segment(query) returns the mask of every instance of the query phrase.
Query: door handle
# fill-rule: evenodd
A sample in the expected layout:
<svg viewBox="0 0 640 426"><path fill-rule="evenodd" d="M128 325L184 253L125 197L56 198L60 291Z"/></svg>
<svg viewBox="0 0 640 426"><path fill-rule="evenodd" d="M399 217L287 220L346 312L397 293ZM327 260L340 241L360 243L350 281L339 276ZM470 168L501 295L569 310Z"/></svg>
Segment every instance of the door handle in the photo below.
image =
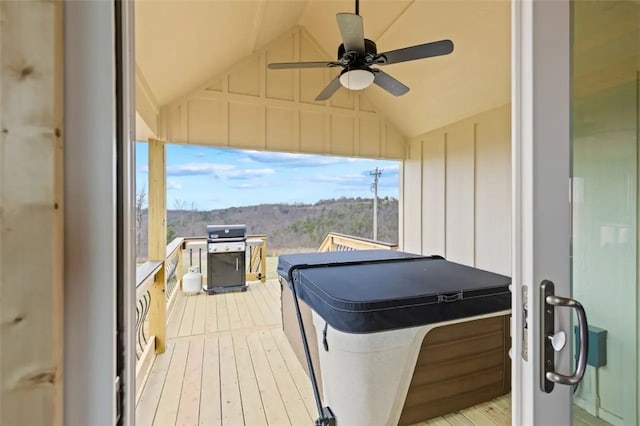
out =
<svg viewBox="0 0 640 426"><path fill-rule="evenodd" d="M541 359L540 377L542 390L548 394L552 391L555 383L567 385L577 385L582 379L586 370L588 351L588 326L586 314L582 305L574 299L554 295L554 283L545 279L541 284L541 331L540 335ZM580 339L578 357L575 371L570 375L564 375L555 371L555 353L550 336L555 335L555 307L566 307L576 309Z"/></svg>

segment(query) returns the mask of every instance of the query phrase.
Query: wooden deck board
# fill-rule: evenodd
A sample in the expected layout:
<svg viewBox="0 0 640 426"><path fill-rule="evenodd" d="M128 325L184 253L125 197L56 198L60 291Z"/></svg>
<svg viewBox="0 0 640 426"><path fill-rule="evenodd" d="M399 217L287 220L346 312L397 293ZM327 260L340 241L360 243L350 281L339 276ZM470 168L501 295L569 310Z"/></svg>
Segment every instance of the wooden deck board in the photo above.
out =
<svg viewBox="0 0 640 426"><path fill-rule="evenodd" d="M188 336L192 335L192 329L195 315L196 303L198 296L188 296L186 301L186 305L180 326L178 332L178 336Z"/></svg>
<svg viewBox="0 0 640 426"><path fill-rule="evenodd" d="M235 305L237 308L241 323L243 329L253 328L254 324L253 320L250 314L246 301L247 297L242 293L234 293L232 294Z"/></svg>
<svg viewBox="0 0 640 426"><path fill-rule="evenodd" d="M267 323L252 294L247 294L253 291L253 287L258 284L252 284L249 289L245 294L244 301L246 304L250 315L255 326L256 325L263 325Z"/></svg>
<svg viewBox="0 0 640 426"><path fill-rule="evenodd" d="M189 351L187 361L178 411L176 424L185 425L194 425L198 423L200 404L204 342L202 339L189 342Z"/></svg>
<svg viewBox="0 0 640 426"><path fill-rule="evenodd" d="M456 426L474 426L474 423L472 422L463 415L462 415L458 412L450 414L449 414L442 417L443 419L447 421L449 425Z"/></svg>
<svg viewBox="0 0 640 426"><path fill-rule="evenodd" d="M233 339L234 350L236 355L236 360L242 403L242 408L245 424L252 425L266 424L266 419L257 380L247 342L245 336L234 336Z"/></svg>
<svg viewBox="0 0 640 426"><path fill-rule="evenodd" d="M262 294L263 300L268 303L264 304L271 314L271 319L272 317L275 323L279 322L280 314L280 299L273 294L273 292L269 291L267 287L276 287L272 285L267 286L265 285L258 285L257 287L259 291L258 292Z"/></svg>
<svg viewBox="0 0 640 426"><path fill-rule="evenodd" d="M253 333L247 336L247 341L253 364L268 424L273 425L291 425L289 419L273 375L270 370L268 362L258 334Z"/></svg>
<svg viewBox="0 0 640 426"><path fill-rule="evenodd" d="M239 383L232 337L230 336L224 336L220 338L219 348L220 354L220 376L221 390L222 424L235 424L240 425L244 423Z"/></svg>
<svg viewBox="0 0 640 426"><path fill-rule="evenodd" d="M154 420L154 425L175 425L176 421L185 369L188 353L188 343L186 344L177 344L174 351L156 412Z"/></svg>
<svg viewBox="0 0 640 426"><path fill-rule="evenodd" d="M459 413L472 422L475 426L495 426L500 424L497 423L492 419L488 417L481 411L474 407L471 407L460 411L462 412Z"/></svg>
<svg viewBox="0 0 640 426"><path fill-rule="evenodd" d="M173 307L172 311L170 314L167 324L167 339L172 338L177 336L185 309L186 302L187 296L184 296L180 291L176 296L176 300Z"/></svg>
<svg viewBox="0 0 640 426"><path fill-rule="evenodd" d="M294 382L275 342L271 334L262 330L259 334L271 370L279 390L279 392L290 420L293 425L301 425L313 423L309 413L306 408L302 398Z"/></svg>
<svg viewBox="0 0 640 426"><path fill-rule="evenodd" d="M225 293L224 296L227 308L227 313L229 320L229 328L232 330L239 330L243 328L243 325L240 316L239 310L235 298L235 293Z"/></svg>
<svg viewBox="0 0 640 426"><path fill-rule="evenodd" d="M264 289L260 288L264 286L260 284L255 284L257 285L251 287L250 291L246 292L252 295L255 300L256 305L262 314L264 320L266 324L279 324L280 320L280 316L274 314L274 312L267 306L273 299L265 297Z"/></svg>
<svg viewBox="0 0 640 426"><path fill-rule="evenodd" d="M227 305L226 301L225 294L215 295L217 314L217 330L222 331L226 330L230 330L230 321L229 321Z"/></svg>
<svg viewBox="0 0 640 426"><path fill-rule="evenodd" d="M168 320L168 342L166 352L157 356L137 404L136 413L136 424L140 426L165 425L239 426L246 425L311 425L316 416L316 408L310 382L281 329L280 298L279 282L269 279L266 283L251 282L247 292L224 293L210 296L203 294L195 296L176 295L176 302ZM492 401L435 419L417 424L443 426L497 426L510 425L510 394ZM602 426L608 424L575 407L574 426Z"/></svg>
<svg viewBox="0 0 640 426"><path fill-rule="evenodd" d="M207 297L204 295L197 296L206 299L206 306L205 333L212 333L218 331L217 306L216 298L212 297Z"/></svg>
<svg viewBox="0 0 640 426"><path fill-rule="evenodd" d="M220 375L219 346L219 342L217 337L205 338L204 345L204 350L201 395L200 416L199 421L200 425L221 426L222 422Z"/></svg>
<svg viewBox="0 0 640 426"><path fill-rule="evenodd" d="M200 296L190 296L196 300L196 305L191 334L192 335L204 334L206 326L206 318L207 298L199 295Z"/></svg>
<svg viewBox="0 0 640 426"><path fill-rule="evenodd" d="M311 383L303 367L298 360L292 348L281 330L272 330L272 334L280 352L295 383L296 387L304 402L308 412L313 416L315 416L317 411Z"/></svg>
<svg viewBox="0 0 640 426"><path fill-rule="evenodd" d="M136 426L152 426L158 404L163 388L168 371L174 348L174 344L170 343L166 347L165 353L158 355L155 360L153 368L150 373L136 407Z"/></svg>

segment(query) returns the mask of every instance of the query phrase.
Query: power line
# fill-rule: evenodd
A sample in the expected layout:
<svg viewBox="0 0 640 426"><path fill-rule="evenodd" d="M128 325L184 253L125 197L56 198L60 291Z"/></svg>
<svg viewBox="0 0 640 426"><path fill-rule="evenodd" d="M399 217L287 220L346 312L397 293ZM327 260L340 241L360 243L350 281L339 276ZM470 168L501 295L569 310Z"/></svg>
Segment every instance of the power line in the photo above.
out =
<svg viewBox="0 0 640 426"><path fill-rule="evenodd" d="M378 189L379 179L382 173L383 169L376 167L374 171L369 172L370 175L373 176L373 182L371 186L371 190L374 194L373 205L373 240L377 240L377 221Z"/></svg>

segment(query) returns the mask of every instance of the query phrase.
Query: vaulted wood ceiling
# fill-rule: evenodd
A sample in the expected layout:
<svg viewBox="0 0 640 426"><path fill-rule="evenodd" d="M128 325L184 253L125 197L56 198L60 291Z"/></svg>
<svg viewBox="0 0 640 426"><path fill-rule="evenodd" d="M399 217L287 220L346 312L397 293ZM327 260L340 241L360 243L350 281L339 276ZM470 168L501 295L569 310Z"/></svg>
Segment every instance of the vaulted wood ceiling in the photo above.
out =
<svg viewBox="0 0 640 426"><path fill-rule="evenodd" d="M384 70L412 88L409 94L396 98L374 86L364 91L379 112L390 120L408 138L509 102L510 92L510 5L506 0L429 1L425 0L361 0L360 13L364 19L365 36L377 42L379 52L446 38L454 40L456 50L449 56L387 66ZM138 0L136 4L136 57L138 78L143 80L156 107L160 107L187 95L267 43L297 25L304 27L328 55L317 60L334 59L341 39L334 16L339 12L354 12L354 1L310 0L230 0L195 1L181 0L157 1Z"/></svg>

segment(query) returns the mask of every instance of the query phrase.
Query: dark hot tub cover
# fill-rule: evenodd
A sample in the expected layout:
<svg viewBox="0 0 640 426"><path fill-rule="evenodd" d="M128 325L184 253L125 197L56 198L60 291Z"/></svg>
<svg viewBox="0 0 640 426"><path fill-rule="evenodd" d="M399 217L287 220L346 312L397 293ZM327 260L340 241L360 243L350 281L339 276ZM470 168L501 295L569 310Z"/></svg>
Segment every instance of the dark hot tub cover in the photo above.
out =
<svg viewBox="0 0 640 426"><path fill-rule="evenodd" d="M352 250L348 251L340 251L318 252L295 254L291 254L279 256L277 274L288 280L289 271L294 268L313 266L327 266L331 264L358 263L366 261L390 259L413 258L422 257L422 256L414 254L397 251L387 250Z"/></svg>
<svg viewBox="0 0 640 426"><path fill-rule="evenodd" d="M511 281L509 277L448 261L439 256L425 257L406 253L380 250L381 254L372 256L372 251L337 252L284 255L279 258L278 273L289 280L293 279L297 295L335 329L351 333L367 333L425 325L507 310L511 308L511 295L508 287Z"/></svg>

